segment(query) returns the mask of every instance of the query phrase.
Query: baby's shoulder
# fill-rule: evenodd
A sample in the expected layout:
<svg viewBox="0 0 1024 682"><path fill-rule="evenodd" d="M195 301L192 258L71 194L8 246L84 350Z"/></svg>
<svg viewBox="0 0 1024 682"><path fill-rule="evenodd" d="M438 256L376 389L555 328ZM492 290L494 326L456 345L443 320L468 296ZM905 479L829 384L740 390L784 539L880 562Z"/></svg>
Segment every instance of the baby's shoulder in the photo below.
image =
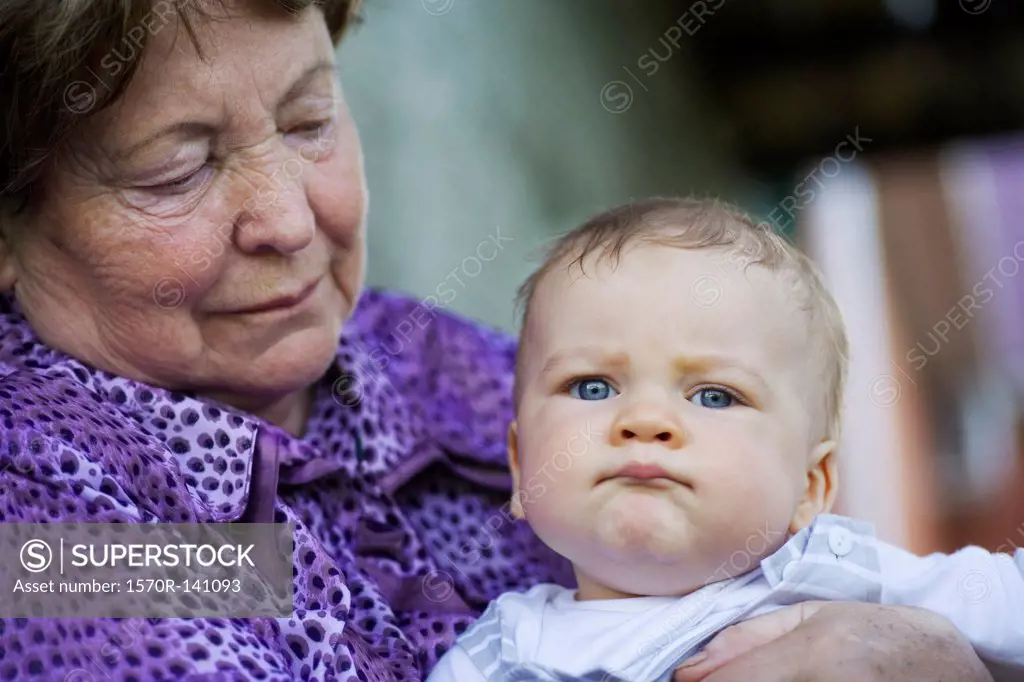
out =
<svg viewBox="0 0 1024 682"><path fill-rule="evenodd" d="M474 623L470 630L501 629L515 624L524 619L538 618L545 608L556 599L567 594L571 597L572 590L553 583L541 583L524 592L505 592L492 600L481 616Z"/></svg>
<svg viewBox="0 0 1024 682"><path fill-rule="evenodd" d="M548 604L561 594L573 591L551 583L541 583L524 592L506 592L493 599L484 612L459 638L457 644L479 670L491 670L499 661L520 660L522 653L536 651L543 614Z"/></svg>
<svg viewBox="0 0 1024 682"><path fill-rule="evenodd" d="M505 592L492 601L491 606L497 610L506 611L512 611L520 609L536 610L544 607L559 598L571 597L574 590L552 583L542 583L536 585L524 592Z"/></svg>

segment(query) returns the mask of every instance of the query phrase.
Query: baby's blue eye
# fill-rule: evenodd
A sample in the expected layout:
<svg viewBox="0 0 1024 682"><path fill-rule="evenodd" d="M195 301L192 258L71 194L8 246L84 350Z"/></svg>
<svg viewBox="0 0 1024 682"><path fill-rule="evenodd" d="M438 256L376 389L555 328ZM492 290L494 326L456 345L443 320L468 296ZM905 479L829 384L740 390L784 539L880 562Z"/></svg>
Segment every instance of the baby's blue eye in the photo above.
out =
<svg viewBox="0 0 1024 682"><path fill-rule="evenodd" d="M585 379L574 381L569 387L569 393L574 397L583 400L604 400L617 394L614 388L604 379Z"/></svg>
<svg viewBox="0 0 1024 682"><path fill-rule="evenodd" d="M722 389L710 388L706 388L698 391L690 400L693 404L704 407L718 409L729 407L733 405L734 399L730 393Z"/></svg>

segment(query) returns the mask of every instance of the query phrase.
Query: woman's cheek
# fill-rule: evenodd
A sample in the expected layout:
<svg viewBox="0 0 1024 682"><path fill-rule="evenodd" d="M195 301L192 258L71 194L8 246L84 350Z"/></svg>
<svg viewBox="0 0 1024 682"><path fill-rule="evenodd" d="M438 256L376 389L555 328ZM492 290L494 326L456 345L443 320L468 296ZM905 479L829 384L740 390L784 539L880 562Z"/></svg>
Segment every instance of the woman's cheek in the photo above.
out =
<svg viewBox="0 0 1024 682"><path fill-rule="evenodd" d="M352 252L361 251L364 247L364 237L367 197L364 179L360 168L347 166L342 158L335 157L308 170L307 180L307 197L319 226L333 243Z"/></svg>
<svg viewBox="0 0 1024 682"><path fill-rule="evenodd" d="M162 246L161 253L154 262L166 263L161 281L166 282L178 281L189 297L194 299L212 288L220 278L227 251L229 247L230 235L221 234L221 230L214 227L189 233L184 233Z"/></svg>

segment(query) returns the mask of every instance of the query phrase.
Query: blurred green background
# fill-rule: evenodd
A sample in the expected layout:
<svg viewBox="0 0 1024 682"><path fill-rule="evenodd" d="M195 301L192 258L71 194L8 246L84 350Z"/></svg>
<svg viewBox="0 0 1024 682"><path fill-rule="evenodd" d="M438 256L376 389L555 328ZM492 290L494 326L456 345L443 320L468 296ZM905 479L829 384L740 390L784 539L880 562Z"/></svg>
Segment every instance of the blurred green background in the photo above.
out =
<svg viewBox="0 0 1024 682"><path fill-rule="evenodd" d="M1024 2L1012 0L364 0L363 21L339 48L346 95L363 138L370 190L368 283L422 297L435 294L455 312L512 331L514 291L537 264L532 257L549 238L616 204L653 195L700 194L735 202L793 236L820 262L847 318L851 341L851 378L846 403L841 511L875 522L883 538L923 552L973 542L996 548L1024 529L1024 277L1010 277L964 330L948 321L948 312L995 264L1014 265L1013 240L1024 240L1024 109ZM838 144L854 135L870 139L854 160L836 161ZM809 174L815 172L815 198L786 213Z"/></svg>
<svg viewBox="0 0 1024 682"><path fill-rule="evenodd" d="M513 292L534 266L529 258L546 238L575 226L589 215L630 199L659 194L702 193L736 202L756 213L766 213L791 190L801 163L830 154L838 141L859 126L874 139L871 152L934 145L958 135L1013 129L1024 119L1024 64L1020 6L1012 0L656 0L364 0L363 21L346 40L340 52L346 94L362 134L371 199L369 282L425 297L447 279L458 292L451 309L511 330ZM497 229L512 242L474 277L464 274L461 263Z"/></svg>

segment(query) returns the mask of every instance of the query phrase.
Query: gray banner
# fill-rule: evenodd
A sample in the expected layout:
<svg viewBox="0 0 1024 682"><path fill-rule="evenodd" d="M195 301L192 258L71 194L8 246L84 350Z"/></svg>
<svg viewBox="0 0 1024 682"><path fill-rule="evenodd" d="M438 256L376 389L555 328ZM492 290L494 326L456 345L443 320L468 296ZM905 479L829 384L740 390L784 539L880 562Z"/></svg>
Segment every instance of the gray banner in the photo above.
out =
<svg viewBox="0 0 1024 682"><path fill-rule="evenodd" d="M0 617L90 618L173 617L290 617L293 613L292 573L293 529L291 524L117 524L94 523L12 524L0 524L0 556L9 557L0 563Z"/></svg>

